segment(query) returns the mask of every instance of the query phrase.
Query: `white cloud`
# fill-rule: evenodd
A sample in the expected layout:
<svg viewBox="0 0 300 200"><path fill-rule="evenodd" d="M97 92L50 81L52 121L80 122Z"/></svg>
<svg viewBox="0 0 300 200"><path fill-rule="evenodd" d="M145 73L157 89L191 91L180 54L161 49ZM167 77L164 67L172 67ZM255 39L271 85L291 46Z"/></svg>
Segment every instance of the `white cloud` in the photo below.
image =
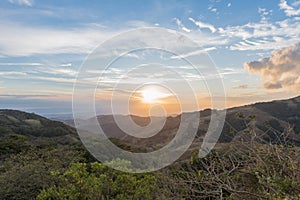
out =
<svg viewBox="0 0 300 200"><path fill-rule="evenodd" d="M23 75L21 76L26 75L28 75L26 73L22 72L8 71L0 71L0 76L15 75L13 76L18 75Z"/></svg>
<svg viewBox="0 0 300 200"><path fill-rule="evenodd" d="M231 7L231 5L233 4L229 3L228 2L227 7Z"/></svg>
<svg viewBox="0 0 300 200"><path fill-rule="evenodd" d="M110 47L111 51L96 52L102 57L119 55L123 48L124 49L130 48L135 49L137 45L154 46L162 46L160 37L165 37L165 34L156 33L153 35L151 31L147 33L143 31L138 31L130 35L126 34L127 28L121 28L117 30L113 30L97 26L85 26L74 29L58 29L43 27L38 27L27 25L0 22L0 26L1 30L0 34L0 38L5 38L5 40L0 40L0 55L5 56L28 56L38 54L88 54L97 46L107 40L125 31L125 35L127 41L136 41L122 44L118 44L117 48L113 51L113 47ZM209 41L205 35L196 30L186 34L191 34L190 36L197 41L200 41L199 45L204 46L208 44L218 44L224 41L223 39L218 41L218 38L212 38L211 35ZM178 44L176 39L177 35L173 35L173 39L169 38L171 42L166 43L166 48L171 49L178 48ZM137 38L143 38L143 41L137 41ZM180 48L175 51L184 51ZM22 33L21 37L19 33ZM113 52L116 55L112 55Z"/></svg>
<svg viewBox="0 0 300 200"><path fill-rule="evenodd" d="M219 69L219 73L222 75L230 75L237 74L241 74L245 73L245 70L238 68L234 68L226 67L228 68Z"/></svg>
<svg viewBox="0 0 300 200"><path fill-rule="evenodd" d="M192 56L201 54L206 53L209 51L216 50L216 47L210 47L206 48L198 50L184 54L180 55L176 55L175 57L175 55L170 58L174 59L179 59L186 58Z"/></svg>
<svg viewBox="0 0 300 200"><path fill-rule="evenodd" d="M281 0L279 4L279 8L284 11L287 16L295 16L300 15L300 8L297 9L289 5L288 4L286 0ZM294 6L295 5L297 6L299 3L300 2L295 2Z"/></svg>
<svg viewBox="0 0 300 200"><path fill-rule="evenodd" d="M282 48L289 45L299 41L299 39L295 38L291 38L289 39L283 39L279 41L273 39L269 40L257 40L257 42L253 42L253 44L246 42L239 42L235 44L230 46L230 50L248 51L265 50L272 50L276 48ZM250 40L246 40L244 41L248 41Z"/></svg>
<svg viewBox="0 0 300 200"><path fill-rule="evenodd" d="M261 16L261 22L267 22L268 18L266 17L271 14L272 14L273 10L268 10L265 8L263 8L259 7L258 10L258 12Z"/></svg>
<svg viewBox="0 0 300 200"><path fill-rule="evenodd" d="M277 89L284 88L288 90L296 92L300 92L300 43L295 44L295 45L279 49L280 50L273 51L271 57L263 58L257 61L248 62L244 64L245 69L246 69L251 73L256 73L260 74L265 81L263 87L267 89Z"/></svg>
<svg viewBox="0 0 300 200"><path fill-rule="evenodd" d="M200 28L205 28L209 29L212 33L216 32L216 29L213 25L199 21L197 21L192 18L187 18L194 23L194 24Z"/></svg>
<svg viewBox="0 0 300 200"><path fill-rule="evenodd" d="M273 23L265 21L262 21L258 23L248 23L244 25L236 26L229 26L218 31L221 36L229 38L232 43L230 46L230 50L272 50L276 48L281 48L289 45L299 41L300 31L300 25L299 21L291 19L285 19L285 20L274 22Z"/></svg>
<svg viewBox="0 0 300 200"><path fill-rule="evenodd" d="M109 29L106 27L95 25L84 26L71 29L41 27L5 22L0 22L0 38L5 38L5 40L0 40L0 56L28 56L36 54L61 54L65 53L74 54L88 54L99 44L119 33L128 30L128 25L133 24L137 25L137 22L126 23L123 28L117 30ZM295 19L286 19L281 21L273 22L261 21L257 23L249 23L241 25L215 28L212 24L205 23L189 18L200 30L192 30L184 25L181 20L174 18L180 29L184 31L184 34L196 42L203 48L210 48L216 45L226 47L232 50L273 50L275 47L280 48L299 41L300 31L300 21ZM153 39L153 35L149 35L149 39L145 39L150 46L156 45L160 40ZM272 12L262 8L258 11L264 16ZM201 32L201 29L209 29L213 34L206 32ZM107 56L107 51L100 55ZM139 25L144 26L145 23L139 22ZM133 36L132 40L140 36ZM127 55L131 57L136 55ZM21 37L19 33L22 33Z"/></svg>
<svg viewBox="0 0 300 200"><path fill-rule="evenodd" d="M184 31L189 33L190 31L191 33L191 30L184 26L184 25L181 20L177 19L179 18L174 18L175 21L179 28Z"/></svg>
<svg viewBox="0 0 300 200"><path fill-rule="evenodd" d="M194 41L199 44L200 47L209 48L207 47L218 46L226 45L230 42L231 38L222 36L223 35L217 34L212 35L211 33L205 33L200 31L202 30L194 30L189 33L185 33L183 34L190 38Z"/></svg>
<svg viewBox="0 0 300 200"><path fill-rule="evenodd" d="M217 8L213 7L214 6L209 6L208 9L209 10L212 12L217 13Z"/></svg>
<svg viewBox="0 0 300 200"><path fill-rule="evenodd" d="M258 9L258 13L259 13L265 16L268 15L273 12L272 10L268 10L264 8L259 7Z"/></svg>
<svg viewBox="0 0 300 200"><path fill-rule="evenodd" d="M44 64L38 63L0 63L0 66L41 66Z"/></svg>
<svg viewBox="0 0 300 200"><path fill-rule="evenodd" d="M32 6L34 2L33 0L7 0L11 3L21 5Z"/></svg>
<svg viewBox="0 0 300 200"><path fill-rule="evenodd" d="M19 24L3 22L0 22L0 26L1 30L0 34L0 38L5 38L4 40L0 40L0 55L5 56L26 56L34 54L50 54L73 53L77 54L80 53L89 53L95 46L109 38L118 33L117 31L113 32L99 27L92 26L80 27L76 29L55 29L51 28L39 27L27 26Z"/></svg>
<svg viewBox="0 0 300 200"><path fill-rule="evenodd" d="M72 63L64 63L59 65L62 67L71 67L72 65Z"/></svg>
<svg viewBox="0 0 300 200"><path fill-rule="evenodd" d="M42 72L50 74L59 75L65 75L75 77L78 73L78 71L70 69L53 68L47 68L49 69L44 69Z"/></svg>
<svg viewBox="0 0 300 200"><path fill-rule="evenodd" d="M75 82L75 78L70 79L70 78L54 77L47 77L37 76L35 77L31 77L31 80L38 80L45 81L49 81L57 83L64 83L73 84Z"/></svg>

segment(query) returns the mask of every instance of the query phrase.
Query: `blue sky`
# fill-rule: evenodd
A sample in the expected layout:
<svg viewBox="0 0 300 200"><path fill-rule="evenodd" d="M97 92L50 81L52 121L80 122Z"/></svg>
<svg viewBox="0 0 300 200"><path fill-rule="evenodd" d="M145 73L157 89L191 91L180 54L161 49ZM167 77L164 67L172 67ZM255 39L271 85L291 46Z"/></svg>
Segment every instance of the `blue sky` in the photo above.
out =
<svg viewBox="0 0 300 200"><path fill-rule="evenodd" d="M51 0L2 0L0 4L0 107L18 109L35 112L46 115L58 113L71 113L73 84L78 71L84 60L97 46L111 37L135 28L150 27L160 27L175 30L197 42L202 49L206 49L223 76L229 107L266 100L287 98L298 95L300 90L296 85L297 81L287 85L285 79L293 73L298 75L299 70L286 72L284 77L275 75L275 66L273 71L259 70L251 63L245 67L245 63L253 61L269 64L258 59L272 57L272 51L290 47L299 42L300 28L300 1L294 0L235 1L231 0L187 1L87 1L72 0L67 1ZM274 76L270 77L266 76L267 71ZM278 69L282 69L281 64Z"/></svg>

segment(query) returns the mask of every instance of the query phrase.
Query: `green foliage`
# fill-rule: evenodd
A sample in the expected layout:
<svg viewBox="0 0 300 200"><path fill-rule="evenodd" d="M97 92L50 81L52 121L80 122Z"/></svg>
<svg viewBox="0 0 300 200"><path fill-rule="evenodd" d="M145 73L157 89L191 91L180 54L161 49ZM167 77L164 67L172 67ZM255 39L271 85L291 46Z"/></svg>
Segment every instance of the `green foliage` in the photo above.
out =
<svg viewBox="0 0 300 200"><path fill-rule="evenodd" d="M98 162L92 163L75 163L64 173L58 176L58 183L46 189L43 189L36 199L40 200L49 199L121 199L154 199L157 180L155 176L148 174L129 174L114 170ZM125 161L123 166L127 167L128 163L129 162ZM122 160L118 160L119 164Z"/></svg>
<svg viewBox="0 0 300 200"><path fill-rule="evenodd" d="M24 121L24 122L32 126L39 127L41 126L41 122L39 120L33 119L27 119L25 120Z"/></svg>
<svg viewBox="0 0 300 200"><path fill-rule="evenodd" d="M237 112L236 115L237 118L240 119L244 119L245 117L243 113L239 112Z"/></svg>
<svg viewBox="0 0 300 200"><path fill-rule="evenodd" d="M33 114L15 111L0 110L0 199L93 199L206 199L300 199L300 149L288 143L281 142L286 140L285 134L273 130L281 128L277 121L269 120L267 124L268 137L273 136L272 143L258 144L256 129L248 125L259 120L253 115L245 115L241 112L235 113L237 120L232 120L225 131L230 132L232 138L242 133L245 142L217 144L216 148L206 157L201 159L198 158L198 149L191 149L185 158L191 156L189 160L183 160L155 173L140 174L125 173L108 167L113 165L115 169L130 171L132 162L119 159L113 160L104 164L97 162L85 149L82 145L78 145L78 140L74 135L74 129L64 125ZM137 149L116 139L110 139L117 145L129 151L147 152L147 149ZM275 134L269 134L271 129ZM299 120L295 116L293 120Z"/></svg>
<svg viewBox="0 0 300 200"><path fill-rule="evenodd" d="M78 149L74 147L64 146L65 147L60 146L43 148L39 148L31 146L30 148L17 154L14 154L7 158L1 161L0 170L0 195L1 199L34 199L39 193L41 189L53 184L57 182L57 178L53 176L53 172L57 171L61 173L65 171L68 166L73 162L84 161L82 157L82 153Z"/></svg>
<svg viewBox="0 0 300 200"><path fill-rule="evenodd" d="M53 121L48 119L32 113L28 113L15 110L0 110L0 135L5 135L15 133L23 135L32 136L38 136L51 137L69 135L67 134L75 135L75 129L72 128L62 123L63 122Z"/></svg>
<svg viewBox="0 0 300 200"><path fill-rule="evenodd" d="M0 157L7 154L18 153L25 149L29 148L29 146L26 142L28 141L28 137L22 135L16 134L10 134L6 136L3 136L0 141Z"/></svg>

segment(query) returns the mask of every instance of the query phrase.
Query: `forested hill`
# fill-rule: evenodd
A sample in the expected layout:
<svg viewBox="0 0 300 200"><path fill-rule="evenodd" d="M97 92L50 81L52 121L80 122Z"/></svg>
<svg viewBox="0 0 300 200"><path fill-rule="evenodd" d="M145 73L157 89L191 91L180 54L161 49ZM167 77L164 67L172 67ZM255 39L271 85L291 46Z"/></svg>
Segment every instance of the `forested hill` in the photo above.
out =
<svg viewBox="0 0 300 200"><path fill-rule="evenodd" d="M250 134L244 134L249 132L250 127L255 135L255 141L261 143L279 143L283 140L287 140L295 145L300 146L300 96L289 99L258 103L227 109L226 114L226 118L222 132L218 142L223 143L228 143L236 141L249 141L254 138ZM158 149L160 148L172 140L176 135L181 119L181 115L174 117L168 117L164 126L159 133L150 138L144 139L136 138L125 134L119 127L114 120L114 116L110 115L99 115L98 118L99 123L108 137L116 138L127 144L140 148ZM215 110L207 109L200 112L200 120L197 135L197 141L201 142L207 131L211 118L211 112L215 112ZM129 115L120 117L126 118L131 117L134 122L142 126L150 122L150 118ZM91 127L92 120L81 120L80 122L82 130L83 129ZM66 120L65 123L74 126L73 120Z"/></svg>
<svg viewBox="0 0 300 200"><path fill-rule="evenodd" d="M0 135L15 134L19 134L27 136L42 137L52 137L68 135L76 135L76 130L73 128L61 122L57 121L50 120L46 118L33 113L28 113L16 110L0 110Z"/></svg>
<svg viewBox="0 0 300 200"><path fill-rule="evenodd" d="M81 145L81 143L75 129L61 122L57 121L53 121L41 116L32 113L28 113L20 111L14 110L0 110L0 161L10 155L34 148L41 148L49 146L66 145Z"/></svg>
<svg viewBox="0 0 300 200"><path fill-rule="evenodd" d="M156 199L220 199L220 195L224 199L300 199L300 163L299 158L300 148L296 146L299 140L299 111L300 97L293 99L263 103L228 109L224 128L219 142L206 158L197 158L199 145L210 121L211 110L200 111L201 119L196 141L186 153L178 161L167 167L156 172L143 174L131 174L112 169L98 162L89 154L81 143L75 129L61 122L53 121L35 114L12 110L0 110L0 199L37 199L41 200L56 199L143 199L147 200ZM116 126L111 116L99 116L99 120L105 130L117 139L112 141L127 151L140 152L156 149L173 138L180 122L180 116L168 118L162 132L146 141L137 141L129 137L120 137L123 133ZM121 168L127 168L131 166L131 162L127 160L115 159L106 164L113 163ZM134 116L134 120L140 124L147 124L148 119Z"/></svg>

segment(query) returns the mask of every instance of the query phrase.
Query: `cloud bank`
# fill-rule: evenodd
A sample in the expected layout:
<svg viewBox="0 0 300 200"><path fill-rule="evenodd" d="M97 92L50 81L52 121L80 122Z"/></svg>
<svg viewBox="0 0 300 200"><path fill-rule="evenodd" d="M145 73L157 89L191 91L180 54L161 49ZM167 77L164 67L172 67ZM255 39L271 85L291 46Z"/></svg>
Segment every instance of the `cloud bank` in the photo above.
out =
<svg viewBox="0 0 300 200"><path fill-rule="evenodd" d="M263 87L267 89L278 89L282 88L291 91L299 93L300 91L300 42L295 45L279 49L280 50L273 51L271 56L266 58L261 59L257 61L255 61L244 63L244 66L246 70L251 73L255 73L260 74L265 81Z"/></svg>

